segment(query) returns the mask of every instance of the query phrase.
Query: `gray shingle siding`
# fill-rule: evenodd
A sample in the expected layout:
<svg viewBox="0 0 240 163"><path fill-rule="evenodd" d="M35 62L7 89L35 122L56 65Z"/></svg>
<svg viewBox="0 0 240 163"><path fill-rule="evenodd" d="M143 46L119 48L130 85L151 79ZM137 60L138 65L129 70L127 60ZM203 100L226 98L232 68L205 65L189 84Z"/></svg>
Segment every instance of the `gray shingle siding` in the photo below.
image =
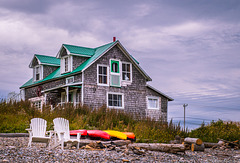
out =
<svg viewBox="0 0 240 163"><path fill-rule="evenodd" d="M124 110L127 112L133 113L138 116L143 117L146 115L145 108L146 110L146 80L142 74L132 65L132 81L131 85L125 86L123 86L120 88L108 86L101 86L97 85L97 65L99 64L111 66L109 64L111 59L115 58L125 62L130 62L126 56L123 53L117 46L115 46L88 68L84 71L84 104L85 104L93 108L98 108L102 106L107 104L107 93L110 92L123 93L124 95Z"/></svg>
<svg viewBox="0 0 240 163"><path fill-rule="evenodd" d="M151 109L147 109L146 107L146 111L147 115L148 116L155 119L155 120L159 120L160 119L164 121L167 121L167 110L168 100L167 98L163 96L151 89L147 87L146 86L147 96L154 96L159 98L159 110ZM146 100L147 102L147 98L146 96Z"/></svg>
<svg viewBox="0 0 240 163"><path fill-rule="evenodd" d="M55 66L51 66L43 65L43 80L45 78L58 68L60 67Z"/></svg>
<svg viewBox="0 0 240 163"><path fill-rule="evenodd" d="M74 56L72 56L72 63L73 71L75 69L84 62L88 59L90 59L88 57Z"/></svg>

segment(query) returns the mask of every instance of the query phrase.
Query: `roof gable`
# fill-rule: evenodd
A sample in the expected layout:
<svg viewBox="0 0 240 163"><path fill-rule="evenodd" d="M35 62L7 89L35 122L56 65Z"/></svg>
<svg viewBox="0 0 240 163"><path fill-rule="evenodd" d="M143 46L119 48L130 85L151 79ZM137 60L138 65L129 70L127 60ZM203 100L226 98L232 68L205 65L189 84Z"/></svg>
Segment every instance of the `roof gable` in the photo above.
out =
<svg viewBox="0 0 240 163"><path fill-rule="evenodd" d="M55 57L43 55L35 54L29 66L31 68L33 68L35 66L36 62L40 65L45 65L56 66L60 66L60 59L59 59Z"/></svg>
<svg viewBox="0 0 240 163"><path fill-rule="evenodd" d="M64 44L63 43L63 47L65 47L67 51L71 54L82 55L91 57L93 54L94 56L95 50L96 49L84 47L72 45Z"/></svg>
<svg viewBox="0 0 240 163"><path fill-rule="evenodd" d="M62 46L59 51L56 57L56 58L60 58L64 55L72 55L79 56L88 57L92 57L94 55L95 51L95 49L94 48L90 48L84 47L73 45L66 44L62 44ZM62 54L65 53L67 54Z"/></svg>

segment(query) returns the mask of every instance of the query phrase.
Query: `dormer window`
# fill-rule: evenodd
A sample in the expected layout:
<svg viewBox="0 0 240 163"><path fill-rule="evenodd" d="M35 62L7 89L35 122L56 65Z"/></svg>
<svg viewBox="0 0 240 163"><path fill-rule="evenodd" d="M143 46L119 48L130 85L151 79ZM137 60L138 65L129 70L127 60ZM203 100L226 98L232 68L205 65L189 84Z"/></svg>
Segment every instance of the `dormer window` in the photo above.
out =
<svg viewBox="0 0 240 163"><path fill-rule="evenodd" d="M61 73L65 73L73 71L72 70L72 56L63 56L65 57L61 58Z"/></svg>
<svg viewBox="0 0 240 163"><path fill-rule="evenodd" d="M69 71L68 68L69 63L68 65L69 59L67 56L65 59L64 57L64 62L65 66L64 64L65 70L65 72L68 72Z"/></svg>
<svg viewBox="0 0 240 163"><path fill-rule="evenodd" d="M33 70L34 72L33 71L34 77L34 81L37 81L42 80L42 66L40 65L36 66L35 66Z"/></svg>

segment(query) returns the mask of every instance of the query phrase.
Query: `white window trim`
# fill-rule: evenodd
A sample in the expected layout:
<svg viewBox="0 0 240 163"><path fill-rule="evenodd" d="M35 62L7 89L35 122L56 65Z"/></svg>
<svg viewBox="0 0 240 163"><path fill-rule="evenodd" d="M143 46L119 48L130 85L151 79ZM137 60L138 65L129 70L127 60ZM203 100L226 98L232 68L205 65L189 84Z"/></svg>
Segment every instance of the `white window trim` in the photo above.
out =
<svg viewBox="0 0 240 163"><path fill-rule="evenodd" d="M109 86L109 79L110 81L109 74L109 66L101 64L97 64L97 85L102 86ZM100 65L102 67L107 67L107 84L99 83L99 69Z"/></svg>
<svg viewBox="0 0 240 163"><path fill-rule="evenodd" d="M149 109L160 110L159 103L159 97L155 96L147 96L146 101L147 99L147 109ZM156 99L157 101L157 108L150 108L149 105L149 99Z"/></svg>
<svg viewBox="0 0 240 163"><path fill-rule="evenodd" d="M35 66L33 70L34 71L33 75L34 73L34 81L39 81L43 79L43 66L42 65L38 65L36 66ZM39 76L39 80L36 80L36 68L39 67L39 71L40 75Z"/></svg>
<svg viewBox="0 0 240 163"><path fill-rule="evenodd" d="M74 76L72 76L67 78L66 79L66 85L74 83ZM73 79L73 82L69 83L68 82L69 79Z"/></svg>
<svg viewBox="0 0 240 163"><path fill-rule="evenodd" d="M113 92L107 92L107 97L106 95L107 99L106 102L107 100L107 107L110 108L120 109L124 109L124 94L123 93ZM122 95L122 107L110 106L109 106L108 102L108 98L109 94Z"/></svg>
<svg viewBox="0 0 240 163"><path fill-rule="evenodd" d="M121 60L117 59L115 59L111 58L109 61L110 68L110 72L109 70L110 74L116 75L120 75L121 77L122 69L122 65ZM119 63L119 73L112 72L111 69L111 61L118 61Z"/></svg>
<svg viewBox="0 0 240 163"><path fill-rule="evenodd" d="M109 75L110 73L109 78L110 86L115 87L121 87L122 85L122 64L121 60L112 58L110 59L109 60L109 66L110 64L109 69ZM119 63L119 73L112 72L111 69L111 61L118 61ZM119 86L115 85L112 85L111 82L111 75L114 75L119 76L120 84Z"/></svg>
<svg viewBox="0 0 240 163"><path fill-rule="evenodd" d="M61 68L61 74L68 73L68 72L72 72L72 67L73 61L71 60L73 60L71 55L67 55L61 58L61 66L60 64ZM68 71L65 71L65 58L68 58Z"/></svg>
<svg viewBox="0 0 240 163"><path fill-rule="evenodd" d="M121 63L121 67L122 69L122 64L130 64L130 80L123 80L123 78L122 74L123 72L121 68L121 78L122 82L127 83L132 83L132 64L129 62L123 62Z"/></svg>

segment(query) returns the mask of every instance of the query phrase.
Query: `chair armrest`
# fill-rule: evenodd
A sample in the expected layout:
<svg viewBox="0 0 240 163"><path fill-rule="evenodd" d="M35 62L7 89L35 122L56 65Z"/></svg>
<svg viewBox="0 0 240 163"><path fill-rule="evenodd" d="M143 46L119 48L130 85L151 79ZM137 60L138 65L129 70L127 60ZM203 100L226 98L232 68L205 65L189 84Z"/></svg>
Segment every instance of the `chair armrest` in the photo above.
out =
<svg viewBox="0 0 240 163"><path fill-rule="evenodd" d="M27 130L29 133L32 132L32 129L24 129Z"/></svg>
<svg viewBox="0 0 240 163"><path fill-rule="evenodd" d="M32 135L32 129L24 129L28 131L30 138Z"/></svg>
<svg viewBox="0 0 240 163"><path fill-rule="evenodd" d="M80 139L81 137L81 133L77 133L77 139L81 140Z"/></svg>

